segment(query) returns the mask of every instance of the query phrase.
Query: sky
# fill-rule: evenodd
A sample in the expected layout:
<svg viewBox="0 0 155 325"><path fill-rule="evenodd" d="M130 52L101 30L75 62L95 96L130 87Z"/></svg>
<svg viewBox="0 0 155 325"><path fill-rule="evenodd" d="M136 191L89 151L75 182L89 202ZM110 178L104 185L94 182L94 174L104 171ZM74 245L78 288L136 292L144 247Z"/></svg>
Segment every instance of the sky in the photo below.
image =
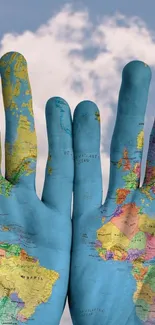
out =
<svg viewBox="0 0 155 325"><path fill-rule="evenodd" d="M154 13L155 5L154 0L147 2L143 0L130 1L112 0L105 1L101 0L70 1L60 0L28 1L15 0L11 2L7 0L1 0L0 21L0 56L9 51L17 51L24 55L27 61L29 74L32 90L35 121L38 143L37 177L36 182L38 196L41 196L43 186L45 169L48 150L45 117L45 104L50 97L57 96L63 97L70 104L72 114L77 104L82 100L87 99L94 101L100 109L101 119L101 154L103 186L103 203L107 193L109 177L109 155L110 143L114 127L117 109L117 103L121 80L122 69L128 62L136 59L146 62L152 69L152 77L146 114L144 131L145 137L142 170L142 179L144 174L147 149L150 130L153 123L155 107L155 97L154 93L155 85L155 24ZM3 152L4 148L5 123L2 96L0 91L0 123ZM72 325L69 314L68 306L66 306L60 325ZM2 163L2 171L4 174L5 163L3 154Z"/></svg>

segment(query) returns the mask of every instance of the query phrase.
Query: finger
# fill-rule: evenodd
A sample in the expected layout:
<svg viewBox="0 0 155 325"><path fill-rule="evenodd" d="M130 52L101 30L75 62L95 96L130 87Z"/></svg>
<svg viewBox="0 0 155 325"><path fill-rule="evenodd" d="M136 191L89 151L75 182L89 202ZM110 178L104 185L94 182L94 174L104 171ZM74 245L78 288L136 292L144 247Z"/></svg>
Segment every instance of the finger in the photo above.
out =
<svg viewBox="0 0 155 325"><path fill-rule="evenodd" d="M32 97L28 74L26 61L22 54L15 52L7 52L0 60L0 70L2 81L2 89L5 112L6 124L5 149L5 177L11 184L22 184L34 188L35 186L36 159L37 155L37 144L32 105Z"/></svg>
<svg viewBox="0 0 155 325"><path fill-rule="evenodd" d="M155 121L154 121L152 129L150 134L149 145L148 152L147 156L146 165L145 175L142 187L142 190L144 187L148 187L151 190L152 194L155 194Z"/></svg>
<svg viewBox="0 0 155 325"><path fill-rule="evenodd" d="M1 145L1 139L0 141L0 195L4 195L6 197L10 196L12 187L12 184L3 177L1 169L2 154Z"/></svg>
<svg viewBox="0 0 155 325"><path fill-rule="evenodd" d="M124 67L122 75L122 82L119 95L117 115L116 121L111 143L110 154L110 176L109 187L107 195L107 198L114 198L118 204L121 204L130 192L138 187L140 183L140 172L143 146L144 128L144 120L148 96L148 92L151 79L151 70L143 61L131 61ZM116 198L113 195L116 190Z"/></svg>
<svg viewBox="0 0 155 325"><path fill-rule="evenodd" d="M72 136L72 122L70 109L66 101L58 96L53 98L49 99L46 105L46 117L48 138L49 150L47 164L46 168L45 179L42 197L42 201L46 204L55 209L65 216L70 214L73 183L73 159Z"/></svg>
<svg viewBox="0 0 155 325"><path fill-rule="evenodd" d="M74 159L74 205L73 214L75 217L78 213L78 217L79 216L90 209L95 208L101 205L102 201L102 179L100 157L100 118L99 111L95 103L87 100L78 104L75 110L73 120L73 137Z"/></svg>

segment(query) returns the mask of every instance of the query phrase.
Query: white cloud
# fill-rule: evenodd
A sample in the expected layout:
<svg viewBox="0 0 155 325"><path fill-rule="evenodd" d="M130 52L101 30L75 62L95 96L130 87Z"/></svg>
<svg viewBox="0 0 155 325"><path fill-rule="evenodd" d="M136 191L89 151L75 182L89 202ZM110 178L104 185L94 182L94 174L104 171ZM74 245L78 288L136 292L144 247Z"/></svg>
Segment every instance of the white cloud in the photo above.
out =
<svg viewBox="0 0 155 325"><path fill-rule="evenodd" d="M78 102L84 99L89 99L95 101L100 109L101 113L102 129L102 155L103 177L104 189L103 198L105 198L108 184L109 174L109 157L105 151L105 145L110 143L113 128L109 129L109 123L116 114L111 108L114 103L116 108L121 79L121 70L126 63L133 59L140 59L153 66L155 65L155 49L154 36L142 20L137 17L126 17L117 12L114 16L104 16L97 26L92 24L89 15L87 11L79 11L75 12L71 6L67 5L58 13L49 20L46 24L42 25L34 32L28 30L21 34L5 34L1 42L0 55L13 50L22 53L27 58L30 79L32 88L36 128L38 139L38 155L39 153L37 168L37 191L40 197L44 179L44 169L46 164L47 150L46 128L44 116L45 105L48 98L54 96L60 96L65 98L70 105L73 111ZM88 58L83 54L83 50L88 49L94 49L95 46L97 50L95 58ZM2 140L4 141L4 112L0 111L1 119ZM61 324L70 324L68 316L64 316ZM74 86L76 81L81 84L80 91ZM3 158L3 171L4 169L4 156ZM0 101L2 106L2 95Z"/></svg>
<svg viewBox="0 0 155 325"><path fill-rule="evenodd" d="M69 314L68 300L67 300L65 309L61 320L60 325L71 325L72 323L70 313Z"/></svg>

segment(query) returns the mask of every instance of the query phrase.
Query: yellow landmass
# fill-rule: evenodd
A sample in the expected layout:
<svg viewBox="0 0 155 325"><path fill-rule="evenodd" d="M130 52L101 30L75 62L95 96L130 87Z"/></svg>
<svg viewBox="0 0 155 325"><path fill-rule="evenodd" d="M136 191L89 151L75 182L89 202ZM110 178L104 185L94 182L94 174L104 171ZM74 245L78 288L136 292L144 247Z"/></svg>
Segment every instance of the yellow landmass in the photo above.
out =
<svg viewBox="0 0 155 325"><path fill-rule="evenodd" d="M102 243L102 247L108 250L112 250L112 247L119 247L125 250L128 246L130 242L130 241L113 223L109 222L108 223L103 225L101 228L97 230L97 239Z"/></svg>
<svg viewBox="0 0 155 325"><path fill-rule="evenodd" d="M142 149L144 144L144 131L142 131L144 130L140 131L137 137L137 149Z"/></svg>
<svg viewBox="0 0 155 325"><path fill-rule="evenodd" d="M143 281L138 281L137 284L137 289L133 296L134 300L135 301L139 299L139 300L143 300L147 303L149 304L153 304L154 297L154 293L151 289L149 285L142 282Z"/></svg>
<svg viewBox="0 0 155 325"><path fill-rule="evenodd" d="M31 116L33 116L33 112L32 103L32 97L31 100L30 98L28 102L24 102L22 105L22 107L27 107Z"/></svg>
<svg viewBox="0 0 155 325"><path fill-rule="evenodd" d="M4 101L5 109L9 108L11 109L15 108L18 109L17 105L15 102L15 98L19 96L20 95L21 85L22 80L25 80L27 83L27 88L26 93L31 95L31 89L27 70L27 66L25 58L21 55L17 53L13 53L10 58L9 60L1 59L0 64L1 67L5 67L4 76L4 78L2 78L3 90L2 88L3 93L3 97ZM15 78L15 84L12 80L11 75L11 68L12 70L11 64L15 61L13 73Z"/></svg>
<svg viewBox="0 0 155 325"><path fill-rule="evenodd" d="M4 104L5 108L8 108L11 104L11 103L13 100L13 86L10 80L8 80L6 84L5 83L5 87L4 85L2 89ZM3 81L2 79L2 83L3 85ZM9 74L9 71L8 72ZM6 75L6 72L5 73Z"/></svg>
<svg viewBox="0 0 155 325"><path fill-rule="evenodd" d="M20 256L14 256L9 258L2 258L0 266L0 296L3 297L11 294L15 292L17 293L19 298L25 303L25 305L19 314L27 318L31 317L35 310L36 306L44 302L47 302L50 297L52 293L52 287L59 277L59 273L58 273L53 270L49 270L44 267L40 266L38 260L37 262L25 261L21 260Z"/></svg>
<svg viewBox="0 0 155 325"><path fill-rule="evenodd" d="M134 293L133 297L133 301L136 302L137 300L138 298L139 300L139 295L143 286L143 282L141 281L136 281L136 291Z"/></svg>
<svg viewBox="0 0 155 325"><path fill-rule="evenodd" d="M35 130L33 131L30 130L30 122L29 122L27 117L22 115L20 115L18 128L17 129L17 137L13 145L10 145L10 143L6 143L6 154L7 176L8 177L10 178L12 174L16 172L23 167L27 174L28 175L34 171L29 167L30 162L25 161L30 158L36 159L37 155L36 135ZM11 165L10 163L11 160Z"/></svg>
<svg viewBox="0 0 155 325"><path fill-rule="evenodd" d="M151 218L148 218L150 217L146 214L143 214L139 215L139 221L138 226L139 230L143 231L141 232L146 232L151 234L154 235L155 235L155 219Z"/></svg>
<svg viewBox="0 0 155 325"><path fill-rule="evenodd" d="M153 200L153 198L150 193L150 185L146 185L148 186L142 187L141 186L140 191L144 194L145 194L147 198L151 201Z"/></svg>

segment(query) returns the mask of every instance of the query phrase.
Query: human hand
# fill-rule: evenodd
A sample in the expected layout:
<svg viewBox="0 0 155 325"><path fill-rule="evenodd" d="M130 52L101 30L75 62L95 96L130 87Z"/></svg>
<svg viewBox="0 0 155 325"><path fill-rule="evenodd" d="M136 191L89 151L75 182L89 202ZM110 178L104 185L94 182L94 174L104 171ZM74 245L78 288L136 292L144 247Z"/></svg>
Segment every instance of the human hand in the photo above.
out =
<svg viewBox="0 0 155 325"><path fill-rule="evenodd" d="M70 110L66 102L58 97L48 100L46 107L46 115L49 150L44 187L41 201L37 196L35 188L35 181L37 150L37 145L33 113L31 91L25 58L18 52L8 52L0 60L0 71L2 79L2 87L6 119L5 162L5 178L0 174L0 324L18 325L32 322L35 325L58 325L64 308L68 284L70 257L71 231L71 205L73 174L72 139L72 126Z"/></svg>
<svg viewBox="0 0 155 325"><path fill-rule="evenodd" d="M73 324L78 325L155 325L155 123L151 131L146 171L143 184L140 188L140 175L144 133L143 129L145 112L151 75L150 67L140 61L132 61L123 68L122 82L119 96L117 116L110 151L110 173L109 188L104 205L102 205L102 190L100 156L100 139L99 112L97 106L88 100L79 104L74 112L73 129L75 164L73 225L73 235L69 295L69 303Z"/></svg>

